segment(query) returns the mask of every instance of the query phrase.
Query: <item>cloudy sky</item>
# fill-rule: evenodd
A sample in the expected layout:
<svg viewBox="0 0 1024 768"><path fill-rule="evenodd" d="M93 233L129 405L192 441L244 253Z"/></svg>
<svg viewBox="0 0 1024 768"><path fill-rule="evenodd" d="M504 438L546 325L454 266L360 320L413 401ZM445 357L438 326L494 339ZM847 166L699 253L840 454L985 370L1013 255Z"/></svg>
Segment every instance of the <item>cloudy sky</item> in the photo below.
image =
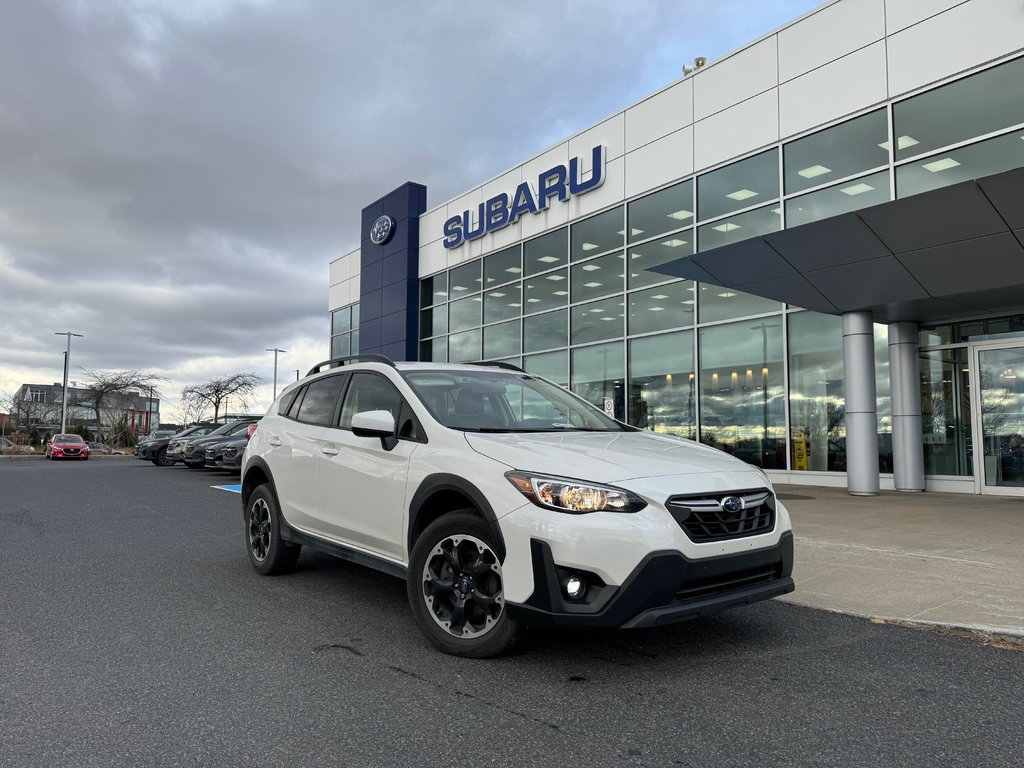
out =
<svg viewBox="0 0 1024 768"><path fill-rule="evenodd" d="M83 370L145 369L165 378L163 419L171 420L181 387L245 370L267 379L253 406L261 410L270 403L274 345L289 351L280 357L279 382L328 357L328 262L358 245L360 208L409 179L427 185L429 208L499 173L678 78L695 55L718 58L820 4L815 0L524 0L516 3L438 0L0 0L0 389L12 394L21 384L61 381L66 329L85 336L72 342L71 380L87 380Z"/></svg>

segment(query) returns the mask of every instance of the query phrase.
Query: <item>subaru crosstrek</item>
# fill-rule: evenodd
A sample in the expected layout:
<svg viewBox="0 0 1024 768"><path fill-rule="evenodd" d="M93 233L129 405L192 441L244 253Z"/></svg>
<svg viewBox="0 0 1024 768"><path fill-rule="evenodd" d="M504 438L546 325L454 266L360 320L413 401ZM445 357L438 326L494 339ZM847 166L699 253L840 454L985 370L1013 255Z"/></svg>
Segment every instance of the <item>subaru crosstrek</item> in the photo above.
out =
<svg viewBox="0 0 1024 768"><path fill-rule="evenodd" d="M305 545L405 578L412 615L427 638L445 652L472 657L496 656L513 646L522 625L649 628L792 592L793 541L789 515L762 471L718 450L688 440L624 425L555 383L506 364L449 364L402 362L367 355L326 361L283 391L255 429L243 458L242 502L247 550L253 568L266 575L292 569Z"/></svg>

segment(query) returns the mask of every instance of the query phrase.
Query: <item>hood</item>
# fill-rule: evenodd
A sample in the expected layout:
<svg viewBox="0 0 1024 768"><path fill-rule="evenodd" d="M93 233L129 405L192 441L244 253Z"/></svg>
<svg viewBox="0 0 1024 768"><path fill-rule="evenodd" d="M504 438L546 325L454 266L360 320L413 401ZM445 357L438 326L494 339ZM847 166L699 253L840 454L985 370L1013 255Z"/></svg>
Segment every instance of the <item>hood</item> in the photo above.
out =
<svg viewBox="0 0 1024 768"><path fill-rule="evenodd" d="M583 432L504 433L500 434L465 433L469 445L479 453L516 469L597 482L613 483L636 478L690 474L752 472L752 466L725 453L689 440L642 431L625 433Z"/></svg>

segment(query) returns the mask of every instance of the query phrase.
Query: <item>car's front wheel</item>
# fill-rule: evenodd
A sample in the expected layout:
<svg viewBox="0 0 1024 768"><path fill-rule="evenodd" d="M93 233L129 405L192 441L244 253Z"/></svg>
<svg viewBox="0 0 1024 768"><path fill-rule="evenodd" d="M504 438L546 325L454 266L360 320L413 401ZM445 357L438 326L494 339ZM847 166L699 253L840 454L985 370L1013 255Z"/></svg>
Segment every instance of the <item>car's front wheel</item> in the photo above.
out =
<svg viewBox="0 0 1024 768"><path fill-rule="evenodd" d="M408 574L407 591L413 615L420 629L435 646L450 654L474 658L487 658L503 654L516 643L520 627L508 617L505 608L502 568L493 535L485 521L470 511L457 511L441 517L428 526L413 547Z"/></svg>
<svg viewBox="0 0 1024 768"><path fill-rule="evenodd" d="M301 550L300 545L284 541L280 535L281 521L280 511L275 497L269 485L264 484L257 487L250 496L245 510L245 526L248 556L253 567L258 573L265 575L274 575L289 571L295 566Z"/></svg>
<svg viewBox="0 0 1024 768"><path fill-rule="evenodd" d="M175 462L167 457L167 449L165 447L159 449L152 460L155 465L163 467L170 466Z"/></svg>

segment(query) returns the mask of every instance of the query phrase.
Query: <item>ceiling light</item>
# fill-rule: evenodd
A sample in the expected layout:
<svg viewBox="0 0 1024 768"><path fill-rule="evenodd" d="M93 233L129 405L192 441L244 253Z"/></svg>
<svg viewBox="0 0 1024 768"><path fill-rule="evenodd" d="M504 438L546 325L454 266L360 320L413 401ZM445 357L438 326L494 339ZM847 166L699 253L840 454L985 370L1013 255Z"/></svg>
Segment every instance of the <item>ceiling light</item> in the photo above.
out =
<svg viewBox="0 0 1024 768"><path fill-rule="evenodd" d="M508 306L517 308L522 306L521 305L520 303L519 303L509 303Z"/></svg>
<svg viewBox="0 0 1024 768"><path fill-rule="evenodd" d="M653 306L655 307L648 307L649 312L650 311L662 311L666 308L658 306Z"/></svg>
<svg viewBox="0 0 1024 768"><path fill-rule="evenodd" d="M548 256L544 256L537 259L537 260L544 263L548 263L560 261L558 257Z"/></svg>
<svg viewBox="0 0 1024 768"><path fill-rule="evenodd" d="M587 310L591 313L603 313L606 311L602 308L593 308L589 310Z"/></svg>
<svg viewBox="0 0 1024 768"><path fill-rule="evenodd" d="M491 297L500 298L505 296L507 295L503 292L492 292L492 293L488 295Z"/></svg>
<svg viewBox="0 0 1024 768"><path fill-rule="evenodd" d="M540 299L536 298L528 298L527 301L529 303L537 303L541 301Z"/></svg>
<svg viewBox="0 0 1024 768"><path fill-rule="evenodd" d="M690 305L694 304L694 300L693 299L690 299L680 302L685 305Z"/></svg>
<svg viewBox="0 0 1024 768"><path fill-rule="evenodd" d="M458 291L464 291L469 289L467 287L459 286L453 286L453 290Z"/></svg>
<svg viewBox="0 0 1024 768"><path fill-rule="evenodd" d="M848 195L853 196L874 190L874 187L865 183L860 183L847 187L841 188L840 191Z"/></svg>
<svg viewBox="0 0 1024 768"><path fill-rule="evenodd" d="M590 263L592 264L587 264L582 267L582 271L594 271L602 269L599 265L594 264Z"/></svg>
<svg viewBox="0 0 1024 768"><path fill-rule="evenodd" d="M819 164L799 170L798 173L800 176L810 179L824 174L831 173L831 169Z"/></svg>
<svg viewBox="0 0 1024 768"><path fill-rule="evenodd" d="M737 295L735 292L725 291L724 292L718 293L718 296L725 298L729 298L733 297Z"/></svg>
<svg viewBox="0 0 1024 768"><path fill-rule="evenodd" d="M672 248L678 247L684 245L688 243L688 241L676 238L675 238L662 242L662 245Z"/></svg>
<svg viewBox="0 0 1024 768"><path fill-rule="evenodd" d="M642 258L643 256L644 255L638 252L632 252L631 255L631 259L635 259Z"/></svg>
<svg viewBox="0 0 1024 768"><path fill-rule="evenodd" d="M613 321L619 317L621 316L605 316L607 317L599 318L603 321Z"/></svg>
<svg viewBox="0 0 1024 768"><path fill-rule="evenodd" d="M553 292L553 295L558 296L564 296L568 295L568 291L562 290L557 291Z"/></svg>
<svg viewBox="0 0 1024 768"><path fill-rule="evenodd" d="M666 215L669 217L678 220L684 220L692 217L693 213L688 210L683 209Z"/></svg>
<svg viewBox="0 0 1024 768"><path fill-rule="evenodd" d="M725 196L731 199L738 201L742 201L759 195L759 193L744 188L728 194Z"/></svg>
<svg viewBox="0 0 1024 768"><path fill-rule="evenodd" d="M435 296L446 297L447 295L447 291L435 291L434 294Z"/></svg>
<svg viewBox="0 0 1024 768"><path fill-rule="evenodd" d="M636 236L644 233L644 230L635 227L631 227L631 236Z"/></svg>
<svg viewBox="0 0 1024 768"><path fill-rule="evenodd" d="M923 164L923 168L931 172L938 172L960 166L962 164L950 157L945 158L928 163Z"/></svg>
<svg viewBox="0 0 1024 768"><path fill-rule="evenodd" d="M585 251L590 251L599 248L599 245L587 242L583 242L581 248Z"/></svg>
<svg viewBox="0 0 1024 768"><path fill-rule="evenodd" d="M715 230L721 232L729 232L741 228L741 226L730 222L725 222L725 223L711 227Z"/></svg>
<svg viewBox="0 0 1024 768"><path fill-rule="evenodd" d="M897 148L900 150L906 149L915 145L919 144L919 141L908 135L904 135L897 138ZM890 141L885 141L877 145L888 152L890 146Z"/></svg>
<svg viewBox="0 0 1024 768"><path fill-rule="evenodd" d="M505 269L505 271L510 273L517 274L521 272L521 268L513 266L514 267L509 267Z"/></svg>
<svg viewBox="0 0 1024 768"><path fill-rule="evenodd" d="M553 274L548 276L547 274L546 279L554 281L560 281L565 279L565 276L560 274Z"/></svg>
<svg viewBox="0 0 1024 768"><path fill-rule="evenodd" d="M593 288L599 287L603 285L603 283L599 282L590 282L582 285L584 286L582 287Z"/></svg>
<svg viewBox="0 0 1024 768"><path fill-rule="evenodd" d="M669 296L664 294L660 294L649 297L656 300L665 300L663 299L669 298Z"/></svg>

